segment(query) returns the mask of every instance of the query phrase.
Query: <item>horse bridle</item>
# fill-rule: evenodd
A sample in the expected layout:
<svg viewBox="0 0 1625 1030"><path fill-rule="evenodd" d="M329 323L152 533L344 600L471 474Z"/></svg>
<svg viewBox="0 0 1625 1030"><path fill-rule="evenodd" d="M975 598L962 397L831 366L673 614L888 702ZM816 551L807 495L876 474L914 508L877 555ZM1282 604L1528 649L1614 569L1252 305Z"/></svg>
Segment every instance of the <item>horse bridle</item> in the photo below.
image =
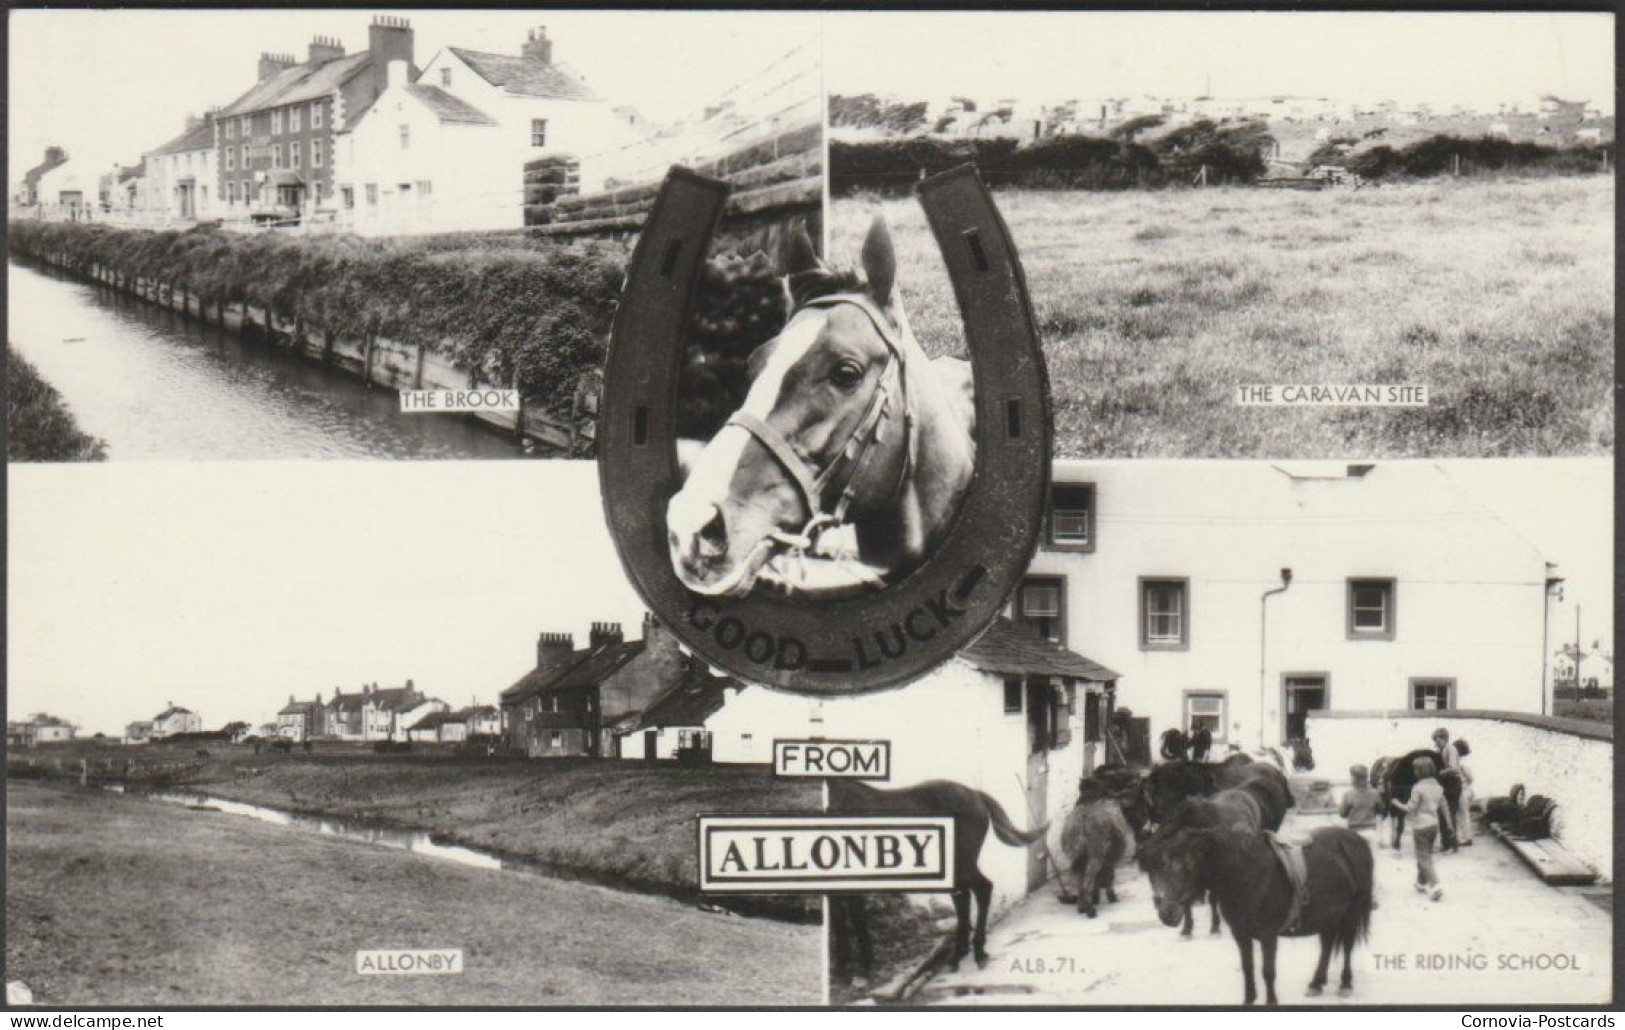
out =
<svg viewBox="0 0 1625 1030"><path fill-rule="evenodd" d="M863 472L874 452L874 445L884 439L883 426L891 417L893 397L886 384L887 373L896 368L898 398L904 430L905 456L889 496L895 496L906 483L912 459L912 418L907 401L905 348L887 318L864 294L838 293L808 300L798 311L850 305L864 313L887 348L887 357L867 406L847 440L821 470L802 456L781 432L759 416L738 410L724 424L740 427L761 443L794 483L810 511L810 520L797 534L779 530L768 537L782 547L799 552L811 551L822 531L843 525L854 498ZM824 498L837 483L842 468L847 470L835 503L826 510Z"/></svg>

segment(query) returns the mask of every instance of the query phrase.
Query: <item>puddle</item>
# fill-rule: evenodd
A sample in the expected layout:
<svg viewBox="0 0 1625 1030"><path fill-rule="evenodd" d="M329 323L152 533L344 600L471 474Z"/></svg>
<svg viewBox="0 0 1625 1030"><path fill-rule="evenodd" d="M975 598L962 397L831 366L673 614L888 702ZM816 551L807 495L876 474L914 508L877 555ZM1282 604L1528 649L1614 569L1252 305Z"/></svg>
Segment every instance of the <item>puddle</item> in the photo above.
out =
<svg viewBox="0 0 1625 1030"><path fill-rule="evenodd" d="M427 832L389 828L332 817L293 813L258 805L197 794L175 793L151 793L148 797L200 811L214 811L244 816L274 825L297 828L325 835L380 845L476 868L499 870L504 867L501 859L475 849L437 842ZM123 794L123 786L110 784L107 788Z"/></svg>

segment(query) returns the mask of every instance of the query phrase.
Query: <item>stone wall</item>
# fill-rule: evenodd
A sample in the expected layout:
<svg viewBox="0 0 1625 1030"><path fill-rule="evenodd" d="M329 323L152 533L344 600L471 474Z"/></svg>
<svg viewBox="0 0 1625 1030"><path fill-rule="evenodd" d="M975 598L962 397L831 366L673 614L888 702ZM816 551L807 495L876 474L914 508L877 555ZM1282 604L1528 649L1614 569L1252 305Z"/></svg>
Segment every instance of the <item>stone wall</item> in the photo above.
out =
<svg viewBox="0 0 1625 1030"><path fill-rule="evenodd" d="M1531 795L1540 793L1557 801L1553 836L1607 880L1611 880L1613 865L1613 725L1517 713L1476 710L1312 712L1308 724L1318 773L1335 783L1347 783L1347 768L1356 763L1368 766L1379 756L1395 756L1429 745L1434 728L1445 727L1452 740L1466 739L1472 752L1464 761L1479 799L1506 794L1513 785L1521 782Z"/></svg>

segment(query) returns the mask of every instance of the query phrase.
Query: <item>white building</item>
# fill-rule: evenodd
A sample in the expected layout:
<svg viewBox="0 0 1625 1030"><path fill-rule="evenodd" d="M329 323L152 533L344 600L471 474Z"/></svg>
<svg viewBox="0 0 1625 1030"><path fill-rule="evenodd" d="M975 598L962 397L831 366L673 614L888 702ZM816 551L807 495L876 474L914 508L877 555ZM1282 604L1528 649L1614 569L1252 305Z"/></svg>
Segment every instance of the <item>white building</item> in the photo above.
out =
<svg viewBox="0 0 1625 1030"><path fill-rule="evenodd" d="M390 62L387 88L365 114L337 139L335 172L341 223L366 235L522 228L525 162L562 153L582 160L584 183L592 156L625 143L638 130L574 75L552 62L552 45L544 30L533 31L518 55L495 54L448 46L434 55L414 82L406 62Z"/></svg>
<svg viewBox="0 0 1625 1030"><path fill-rule="evenodd" d="M94 164L70 157L64 161L43 171L36 180L35 191L39 205L47 208L72 212L89 210L98 202L99 179L104 169Z"/></svg>
<svg viewBox="0 0 1625 1030"><path fill-rule="evenodd" d="M150 735L151 739L160 739L178 734L202 732L202 721L200 716L188 709L169 703L164 711L152 719Z"/></svg>
<svg viewBox="0 0 1625 1030"><path fill-rule="evenodd" d="M189 115L182 134L143 156L146 182L140 201L145 207L145 213L168 219L188 221L215 217L216 207L211 192L217 178L214 124L210 118Z"/></svg>
<svg viewBox="0 0 1625 1030"><path fill-rule="evenodd" d="M1151 740L1168 728L1207 721L1218 745L1274 746L1301 735L1308 710L1471 708L1540 713L1544 694L1545 621L1552 570L1541 554L1432 462L1321 466L1251 462L1057 462L1046 540L1014 602L1014 616L1048 636L1122 672L1118 701L1150 721Z"/></svg>

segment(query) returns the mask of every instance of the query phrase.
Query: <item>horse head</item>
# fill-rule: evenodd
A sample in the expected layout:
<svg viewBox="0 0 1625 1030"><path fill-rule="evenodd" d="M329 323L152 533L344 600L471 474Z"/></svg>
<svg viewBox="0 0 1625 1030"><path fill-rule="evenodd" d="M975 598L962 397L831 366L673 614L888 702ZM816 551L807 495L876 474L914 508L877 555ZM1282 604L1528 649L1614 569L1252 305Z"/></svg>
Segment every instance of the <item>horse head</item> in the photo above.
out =
<svg viewBox="0 0 1625 1030"><path fill-rule="evenodd" d="M1150 878L1154 903L1161 921L1167 926L1179 926L1183 921L1185 913L1207 890L1205 868L1213 843L1214 830L1187 830L1170 833L1165 831L1155 834L1139 851L1139 862Z"/></svg>
<svg viewBox="0 0 1625 1030"><path fill-rule="evenodd" d="M692 461L683 487L670 499L667 512L668 543L675 572L689 590L715 596L742 596L751 590L764 566L779 552L810 550L820 531L849 523L854 529L861 561L897 575L920 563L946 529L970 480L975 450L966 419L912 335L895 290L896 256L886 224L876 217L862 249L863 278L831 272L818 259L804 231L791 243L789 284L796 308L782 332L751 355L749 388L744 403Z"/></svg>

